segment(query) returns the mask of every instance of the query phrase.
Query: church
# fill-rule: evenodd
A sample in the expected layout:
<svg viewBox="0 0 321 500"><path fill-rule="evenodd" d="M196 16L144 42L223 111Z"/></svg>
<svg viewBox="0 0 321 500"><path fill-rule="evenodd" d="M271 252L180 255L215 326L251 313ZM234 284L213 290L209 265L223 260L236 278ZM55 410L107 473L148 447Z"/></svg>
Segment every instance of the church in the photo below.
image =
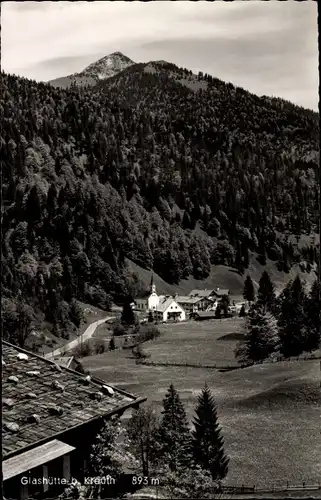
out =
<svg viewBox="0 0 321 500"><path fill-rule="evenodd" d="M152 312L153 314L154 320L159 321L167 322L168 321L186 321L186 314L183 308L175 301L174 297L167 295L157 295L156 288L152 275L150 286L150 294L147 298L143 299L136 299L135 302L137 310L147 312Z"/></svg>

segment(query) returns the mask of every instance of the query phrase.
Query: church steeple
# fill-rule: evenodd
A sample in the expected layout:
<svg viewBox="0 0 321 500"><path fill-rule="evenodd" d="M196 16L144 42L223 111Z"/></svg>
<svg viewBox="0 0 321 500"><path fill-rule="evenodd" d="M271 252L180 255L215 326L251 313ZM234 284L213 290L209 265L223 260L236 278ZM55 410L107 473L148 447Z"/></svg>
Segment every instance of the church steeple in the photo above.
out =
<svg viewBox="0 0 321 500"><path fill-rule="evenodd" d="M156 287L154 283L154 280L153 273L152 273L150 285L150 290L151 294L156 293Z"/></svg>

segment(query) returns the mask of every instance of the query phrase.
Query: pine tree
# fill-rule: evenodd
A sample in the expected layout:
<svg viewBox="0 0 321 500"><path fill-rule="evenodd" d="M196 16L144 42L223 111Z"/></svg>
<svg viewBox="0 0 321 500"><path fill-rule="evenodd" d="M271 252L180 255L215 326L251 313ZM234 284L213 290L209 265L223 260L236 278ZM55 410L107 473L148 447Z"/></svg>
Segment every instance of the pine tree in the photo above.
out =
<svg viewBox="0 0 321 500"><path fill-rule="evenodd" d="M255 292L253 283L251 277L248 275L245 281L244 286L243 294L243 298L250 303L254 301L255 299Z"/></svg>
<svg viewBox="0 0 321 500"><path fill-rule="evenodd" d="M224 442L218 422L217 412L215 402L206 383L198 399L198 404L195 410L196 414L194 421L194 430L192 434L193 457L196 464L200 465L204 470L210 470L213 480L218 480L222 479L227 475L229 459L224 452Z"/></svg>
<svg viewBox="0 0 321 500"><path fill-rule="evenodd" d="M113 336L112 336L109 343L109 350L111 351L115 350L115 341Z"/></svg>
<svg viewBox="0 0 321 500"><path fill-rule="evenodd" d="M191 437L185 410L178 393L172 383L163 401L162 419L158 435L158 440L161 444L161 448L159 452L159 458L161 463L167 465L170 471L175 471L182 467L188 467L191 462Z"/></svg>
<svg viewBox="0 0 321 500"><path fill-rule="evenodd" d="M135 315L133 309L131 305L131 301L128 297L124 303L122 312L121 317L121 323L125 325L133 325L135 322Z"/></svg>
<svg viewBox="0 0 321 500"><path fill-rule="evenodd" d="M223 295L220 303L221 309L225 317L228 317L229 312L230 300L229 296L227 295Z"/></svg>
<svg viewBox="0 0 321 500"><path fill-rule="evenodd" d="M265 311L261 306L256 304L251 307L247 317L245 335L244 340L237 346L236 357L239 357L243 361L249 361L256 362L261 361L269 357L273 352L277 351L279 344L278 327L276 318L268 311Z"/></svg>
<svg viewBox="0 0 321 500"><path fill-rule="evenodd" d="M307 332L307 336L305 340L305 351L311 351L320 347L321 337L321 291L320 282L317 278L313 283L308 297L306 303L306 313L308 328Z"/></svg>
<svg viewBox="0 0 321 500"><path fill-rule="evenodd" d="M150 466L155 462L158 450L160 445L157 441L157 431L159 424L154 411L151 407L141 407L133 413L131 418L128 423L127 430L128 437L130 441L130 448L134 456L140 463L142 470L142 474L147 477L150 471Z"/></svg>
<svg viewBox="0 0 321 500"><path fill-rule="evenodd" d="M281 343L281 352L287 357L300 355L305 350L305 341L307 337L309 329L307 322L306 310L307 304L307 298L301 281L299 276L297 276L294 281L290 281L281 294L279 301L279 322L278 320Z"/></svg>
<svg viewBox="0 0 321 500"><path fill-rule="evenodd" d="M266 310L273 312L274 310L276 297L275 294L275 287L270 278L269 274L265 270L261 276L259 283L258 295L257 298L257 303Z"/></svg>
<svg viewBox="0 0 321 500"><path fill-rule="evenodd" d="M243 304L240 310L239 317L245 317L246 315L245 307L244 304Z"/></svg>
<svg viewBox="0 0 321 500"><path fill-rule="evenodd" d="M88 498L101 498L110 497L115 498L119 497L119 487L121 474L123 473L122 466L125 456L125 452L120 449L117 441L122 431L118 418L105 422L103 422L95 438L91 447L91 451L88 463L88 475L95 477L109 476L116 480L116 486L105 484L92 484L87 491Z"/></svg>

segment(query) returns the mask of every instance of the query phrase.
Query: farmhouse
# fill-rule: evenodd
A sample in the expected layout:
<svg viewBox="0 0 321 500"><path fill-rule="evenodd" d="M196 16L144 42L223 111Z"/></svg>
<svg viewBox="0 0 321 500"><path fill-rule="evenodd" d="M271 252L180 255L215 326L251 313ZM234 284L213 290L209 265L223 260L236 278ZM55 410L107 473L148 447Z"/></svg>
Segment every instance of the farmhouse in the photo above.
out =
<svg viewBox="0 0 321 500"><path fill-rule="evenodd" d="M154 319L158 321L184 321L186 318L186 314L184 310L171 296L167 296L163 297L161 296L158 304L153 311Z"/></svg>
<svg viewBox="0 0 321 500"><path fill-rule="evenodd" d="M193 289L189 294L190 297L207 297L205 298L213 297L214 293L214 290L212 289L202 289L204 290L198 289Z"/></svg>
<svg viewBox="0 0 321 500"><path fill-rule="evenodd" d="M178 296L178 295L174 297L177 303L184 309L186 314L190 314L197 311L201 310L205 310L211 307L212 307L214 302L210 299L206 297L197 296L191 297L193 296Z"/></svg>
<svg viewBox="0 0 321 500"><path fill-rule="evenodd" d="M122 390L108 385L104 380L84 375L54 362L3 341L2 346L2 459L4 494L7 498L24 499L33 496L44 494L56 497L66 486L71 477L83 482L90 447L101 422L115 415L121 415L130 408L137 408L146 398L137 397ZM37 478L46 478L39 482ZM49 478L56 478L55 483Z"/></svg>
<svg viewBox="0 0 321 500"><path fill-rule="evenodd" d="M211 311L198 311L192 314L192 318L198 321L208 320L215 319L216 317L215 312Z"/></svg>
<svg viewBox="0 0 321 500"><path fill-rule="evenodd" d="M229 289L219 289L221 288L200 290L195 289L190 292L188 296L178 296L180 295L171 296L157 295L156 288L152 275L150 286L150 295L145 298L140 298L135 300L135 309L144 312L152 312L155 319L159 321L180 320L184 320L191 315L199 311L212 311L216 309L218 303L224 295L229 295Z"/></svg>
<svg viewBox="0 0 321 500"><path fill-rule="evenodd" d="M139 298L135 299L134 309L140 311L146 312L148 308L148 302L147 298Z"/></svg>
<svg viewBox="0 0 321 500"><path fill-rule="evenodd" d="M212 296L214 297L221 298L224 296L228 296L230 295L230 291L231 290L227 289L216 288L213 292Z"/></svg>
<svg viewBox="0 0 321 500"><path fill-rule="evenodd" d="M154 319L158 321L181 321L186 319L186 315L184 309L177 302L173 296L167 295L158 295L156 291L156 287L153 280L153 275L151 279L150 290L150 294L147 298L135 299L135 309L141 311L149 312L149 311L153 312Z"/></svg>
<svg viewBox="0 0 321 500"><path fill-rule="evenodd" d="M212 299L221 298L225 295L229 295L231 290L227 289L220 289L218 286L216 289L212 289L206 290L208 289L200 290L196 289L192 290L189 294L190 297L205 297L209 299Z"/></svg>

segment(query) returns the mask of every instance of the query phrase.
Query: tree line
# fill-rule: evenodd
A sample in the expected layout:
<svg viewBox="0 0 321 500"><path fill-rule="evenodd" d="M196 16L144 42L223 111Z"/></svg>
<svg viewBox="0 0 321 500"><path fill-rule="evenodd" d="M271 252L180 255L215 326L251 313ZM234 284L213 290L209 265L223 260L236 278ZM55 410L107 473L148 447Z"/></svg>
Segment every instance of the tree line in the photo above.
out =
<svg viewBox="0 0 321 500"><path fill-rule="evenodd" d="M247 360L257 362L279 354L285 357L298 356L303 353L314 351L320 347L321 335L321 300L320 281L317 277L311 287L310 292L306 292L304 284L298 275L294 280L290 280L277 298L275 288L268 273L264 271L260 279L258 291L256 296L253 282L248 275L245 281L243 296L249 304L249 310L246 320L246 327L244 340L239 345L236 351L236 356L242 361Z"/></svg>
<svg viewBox="0 0 321 500"><path fill-rule="evenodd" d="M317 115L289 105L282 107L205 75L198 78L207 83L207 90L195 92L178 82L192 77L190 73L169 65L154 74L147 74L139 64L93 89L59 89L1 72L3 91L0 99L3 200L1 277L4 309L15 310L18 296L36 321L40 314L56 335L62 335L80 319L74 301L87 302L108 310L112 301L121 302L137 284L126 266L127 258L145 268L154 269L167 283L178 283L192 274L197 280L207 278L212 265L222 264L236 267L242 274L255 257L263 264L270 258L285 273L295 264L313 267L317 259L317 248L308 241L303 249L288 236L314 233L318 218L318 169L315 154L318 150Z"/></svg>
<svg viewBox="0 0 321 500"><path fill-rule="evenodd" d="M216 405L210 390L206 383L199 396L191 429L188 422L185 409L175 388L172 383L163 400L161 415L157 416L155 410L150 406L143 406L134 411L125 429L117 419L103 423L92 445L86 474L95 477L110 476L120 480L124 465L130 465L137 475L160 477L160 486L165 487L176 498L212 498L219 490L220 483L228 474L229 459L225 452L222 432L219 425ZM108 497L119 498L125 495L120 486L116 485L92 485L86 488L80 484L67 489L61 496L61 500L73 494L79 498L103 498ZM117 440L121 434L123 445L117 445Z"/></svg>

